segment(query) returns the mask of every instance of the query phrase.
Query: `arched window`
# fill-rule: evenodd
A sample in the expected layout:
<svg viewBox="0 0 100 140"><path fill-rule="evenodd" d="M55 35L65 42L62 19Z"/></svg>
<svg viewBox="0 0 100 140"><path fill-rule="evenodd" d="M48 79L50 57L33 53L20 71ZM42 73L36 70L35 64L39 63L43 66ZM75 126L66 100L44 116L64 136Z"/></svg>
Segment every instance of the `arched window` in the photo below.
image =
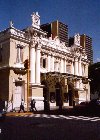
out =
<svg viewBox="0 0 100 140"><path fill-rule="evenodd" d="M72 65L68 64L66 66L66 72L70 74L71 74L71 66Z"/></svg>
<svg viewBox="0 0 100 140"><path fill-rule="evenodd" d="M23 46L19 44L17 44L17 57L16 62L18 63L22 63L23 61Z"/></svg>
<svg viewBox="0 0 100 140"><path fill-rule="evenodd" d="M47 68L47 58L45 57L41 57L41 61L40 59L41 63L41 67L43 68Z"/></svg>

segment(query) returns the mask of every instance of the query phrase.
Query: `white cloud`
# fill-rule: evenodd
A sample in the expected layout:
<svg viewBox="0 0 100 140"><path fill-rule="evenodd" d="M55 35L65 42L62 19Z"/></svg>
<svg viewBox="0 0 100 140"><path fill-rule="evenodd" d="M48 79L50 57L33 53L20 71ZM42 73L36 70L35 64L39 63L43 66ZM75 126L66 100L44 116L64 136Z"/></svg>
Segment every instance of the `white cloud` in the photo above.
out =
<svg viewBox="0 0 100 140"><path fill-rule="evenodd" d="M96 62L100 62L100 58L98 58L97 57Z"/></svg>

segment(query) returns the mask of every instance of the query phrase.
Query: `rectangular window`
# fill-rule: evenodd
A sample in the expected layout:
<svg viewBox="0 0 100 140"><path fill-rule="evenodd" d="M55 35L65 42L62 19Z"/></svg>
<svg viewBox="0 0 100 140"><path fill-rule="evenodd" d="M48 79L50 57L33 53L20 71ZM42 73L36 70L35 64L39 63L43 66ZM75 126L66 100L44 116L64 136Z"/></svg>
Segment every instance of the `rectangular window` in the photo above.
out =
<svg viewBox="0 0 100 140"><path fill-rule="evenodd" d="M22 63L23 61L23 48L20 48L20 57Z"/></svg>
<svg viewBox="0 0 100 140"><path fill-rule="evenodd" d="M66 72L70 74L71 72L71 65L66 65Z"/></svg>
<svg viewBox="0 0 100 140"><path fill-rule="evenodd" d="M46 68L46 58L43 58L43 68Z"/></svg>

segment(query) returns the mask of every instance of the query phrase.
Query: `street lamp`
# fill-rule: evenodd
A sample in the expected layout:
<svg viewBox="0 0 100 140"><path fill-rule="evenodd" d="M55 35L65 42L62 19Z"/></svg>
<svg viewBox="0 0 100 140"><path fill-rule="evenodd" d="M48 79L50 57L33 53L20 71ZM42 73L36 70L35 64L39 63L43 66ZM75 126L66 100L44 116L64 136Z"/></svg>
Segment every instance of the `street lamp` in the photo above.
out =
<svg viewBox="0 0 100 140"><path fill-rule="evenodd" d="M24 62L24 67L27 71L27 113L28 111L28 103L29 91L29 59L26 59Z"/></svg>

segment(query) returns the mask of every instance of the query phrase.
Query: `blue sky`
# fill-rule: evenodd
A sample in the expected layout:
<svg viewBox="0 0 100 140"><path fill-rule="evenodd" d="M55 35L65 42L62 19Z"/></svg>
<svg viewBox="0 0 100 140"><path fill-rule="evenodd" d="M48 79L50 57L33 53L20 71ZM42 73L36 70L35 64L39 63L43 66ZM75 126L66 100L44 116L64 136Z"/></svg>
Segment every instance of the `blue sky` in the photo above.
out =
<svg viewBox="0 0 100 140"><path fill-rule="evenodd" d="M69 36L73 36L76 33L85 34L90 36L93 40L94 61L94 62L99 61L100 61L100 47L99 49L100 43L100 0L0 0L0 31L8 27L9 25L9 21L12 20L13 20L15 28L22 29L26 27L31 25L31 16L32 12L34 12L38 11L40 16L41 16L41 24L53 21L58 19L60 21L68 25L69 31Z"/></svg>

